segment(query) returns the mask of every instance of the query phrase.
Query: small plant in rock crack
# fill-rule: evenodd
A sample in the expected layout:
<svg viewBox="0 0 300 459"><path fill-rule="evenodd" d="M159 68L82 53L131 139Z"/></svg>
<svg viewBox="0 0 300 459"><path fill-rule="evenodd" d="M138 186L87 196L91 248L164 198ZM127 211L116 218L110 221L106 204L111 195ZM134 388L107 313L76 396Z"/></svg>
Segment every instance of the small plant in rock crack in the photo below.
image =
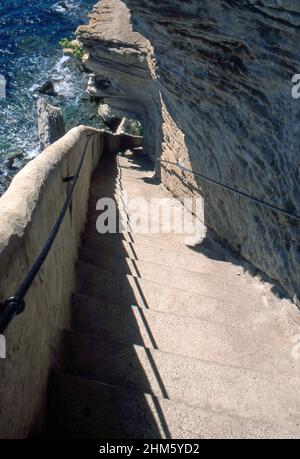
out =
<svg viewBox="0 0 300 459"><path fill-rule="evenodd" d="M81 62L84 54L84 51L80 44L75 40L71 40L66 38L64 38L59 41L59 45L64 49L68 49L72 50L72 54Z"/></svg>

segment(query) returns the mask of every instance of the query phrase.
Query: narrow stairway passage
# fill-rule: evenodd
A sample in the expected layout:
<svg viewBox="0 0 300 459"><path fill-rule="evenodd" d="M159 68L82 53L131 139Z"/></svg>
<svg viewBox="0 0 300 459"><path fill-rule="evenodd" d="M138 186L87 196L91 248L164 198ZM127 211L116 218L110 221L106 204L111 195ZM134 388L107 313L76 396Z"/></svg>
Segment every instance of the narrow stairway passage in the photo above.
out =
<svg viewBox="0 0 300 459"><path fill-rule="evenodd" d="M71 329L64 332L64 369L51 377L49 391L48 432L57 437L110 439L119 438L300 438L300 363L293 358L291 337L298 330L286 312L287 300L276 298L268 286L245 270L240 261L208 233L202 252L188 245L186 234L163 233L165 226L160 218L154 217L155 233L126 232L100 235L95 225L101 212L95 208L100 198L113 198L118 202L119 194L126 192L127 199L143 197L147 203L153 198L172 198L171 194L153 178L153 165L148 158L133 151L114 156L104 155L92 178L88 218L82 240L77 268L77 282L71 305L73 318ZM141 220L147 222L150 214L147 206ZM135 212L130 209L126 217L131 222Z"/></svg>

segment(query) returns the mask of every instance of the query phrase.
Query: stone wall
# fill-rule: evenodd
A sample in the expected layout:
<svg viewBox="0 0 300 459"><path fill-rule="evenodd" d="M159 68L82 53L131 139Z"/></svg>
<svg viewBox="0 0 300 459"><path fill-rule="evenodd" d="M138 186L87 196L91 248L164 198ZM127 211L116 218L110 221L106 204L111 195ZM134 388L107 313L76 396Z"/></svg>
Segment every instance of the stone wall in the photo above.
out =
<svg viewBox="0 0 300 459"><path fill-rule="evenodd" d="M299 153L300 103L291 97L292 76L300 70L300 7L297 2L280 0L188 0L104 0L95 6L89 25L79 28L78 35L86 50L86 64L95 74L95 91L120 112L135 111L144 124L146 150L151 157L159 155L170 161L180 160L185 166L291 212L300 215L300 157ZM162 166L161 173L162 181L177 197L202 194L205 199L205 223L260 269L282 284L291 296L300 295L300 223L209 184L169 166Z"/></svg>
<svg viewBox="0 0 300 459"><path fill-rule="evenodd" d="M75 173L89 134L97 133L90 141L83 169L78 182L72 204L66 215L58 236L47 259L26 298L26 311L14 319L6 333L7 349L7 358L0 361L0 438L24 438L34 431L38 431L42 424L48 377L50 369L59 364L60 338L61 330L68 327L70 316L69 300L74 287L74 270L81 234L86 218L91 174L101 155L103 138L99 131L82 126L73 129L61 139L49 147L15 176L8 190L0 199L0 297L1 301L12 295L31 267L46 240L66 197L68 185L62 179Z"/></svg>

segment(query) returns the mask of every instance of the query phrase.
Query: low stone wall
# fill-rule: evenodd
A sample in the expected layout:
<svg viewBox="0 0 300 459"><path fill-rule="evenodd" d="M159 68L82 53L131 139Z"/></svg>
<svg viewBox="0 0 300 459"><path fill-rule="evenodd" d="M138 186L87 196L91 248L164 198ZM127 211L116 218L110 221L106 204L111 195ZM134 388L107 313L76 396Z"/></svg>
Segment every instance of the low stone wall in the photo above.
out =
<svg viewBox="0 0 300 459"><path fill-rule="evenodd" d="M99 160L103 147L103 134L99 131L82 126L73 129L61 139L47 149L17 174L8 190L0 199L0 301L12 295L30 269L46 240L64 202L69 184L63 183L63 178L75 173L89 134L93 132L97 134L90 141L84 165L75 192L72 204L66 215L58 236L47 259L26 298L27 307L25 312L13 321L6 334L7 348L7 358L0 361L0 438L23 438L39 430L43 422L44 405L46 398L47 382L50 369L59 363L60 339L60 331L68 326L70 318L69 300L74 287L74 267L80 242L80 237L86 218L91 174Z"/></svg>
<svg viewBox="0 0 300 459"><path fill-rule="evenodd" d="M114 153L121 150L132 149L139 148L143 146L143 137L126 134L113 134L106 132L104 134L104 147L106 151L110 153Z"/></svg>

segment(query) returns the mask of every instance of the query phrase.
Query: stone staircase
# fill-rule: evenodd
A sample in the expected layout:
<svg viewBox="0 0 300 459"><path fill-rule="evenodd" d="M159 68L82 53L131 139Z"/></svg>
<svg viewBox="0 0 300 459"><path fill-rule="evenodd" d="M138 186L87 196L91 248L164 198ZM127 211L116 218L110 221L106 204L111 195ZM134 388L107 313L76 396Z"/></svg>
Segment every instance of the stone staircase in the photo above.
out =
<svg viewBox="0 0 300 459"><path fill-rule="evenodd" d="M299 330L288 314L288 301L276 297L270 290L270 285L259 280L244 262L225 249L210 232L201 244L186 245L186 235L168 234L138 234L132 233L100 235L96 229L96 202L103 196L116 197L120 191L127 190L129 197L170 197L169 192L153 180L153 165L142 154L128 153L114 157L103 157L92 179L89 213L77 267L77 285L72 304L72 329L64 332L65 357L63 369L53 374L50 381L48 430L50 436L73 438L148 438L300 438L300 385L299 362L292 357L292 337Z"/></svg>

